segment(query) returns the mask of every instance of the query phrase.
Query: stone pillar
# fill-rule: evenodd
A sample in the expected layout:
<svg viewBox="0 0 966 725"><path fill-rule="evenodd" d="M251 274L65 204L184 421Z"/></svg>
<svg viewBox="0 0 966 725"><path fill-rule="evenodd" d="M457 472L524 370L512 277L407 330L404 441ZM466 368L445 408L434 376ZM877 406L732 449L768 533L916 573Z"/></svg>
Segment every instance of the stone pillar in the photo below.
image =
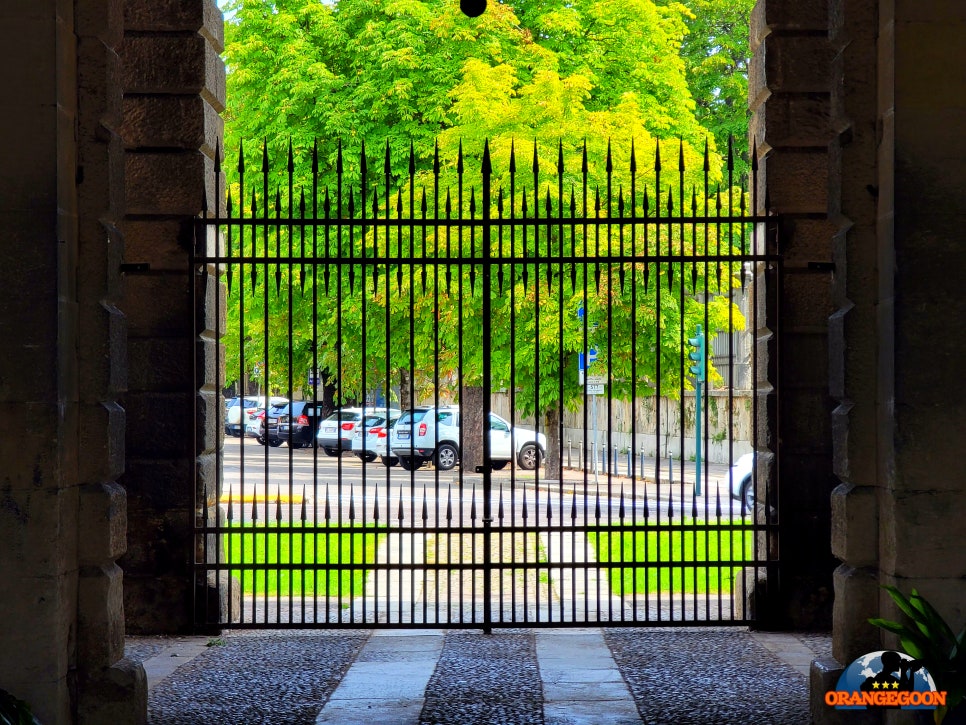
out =
<svg viewBox="0 0 966 725"><path fill-rule="evenodd" d="M4 353L0 358L0 391L4 420L12 423L0 438L3 475L0 485L0 619L8 624L0 635L0 686L28 702L42 723L146 721L146 684L142 667L123 658L124 615L121 599L121 572L116 563L125 546L125 494L116 481L123 468L124 414L117 401L126 381L125 320L115 305L123 240L117 229L123 189L122 155L117 135L121 93L115 48L120 37L120 12L116 6L99 2L35 2L8 3L0 13L0 61L13 71L2 101L2 134L9 141L0 161L0 206L5 230L0 275L5 290L2 317Z"/></svg>
<svg viewBox="0 0 966 725"><path fill-rule="evenodd" d="M961 41L966 29L966 5L957 2L895 3L882 1L879 20L879 127L882 138L879 153L879 243L880 286L879 317L880 359L880 437L884 439L878 465L883 485L879 508L880 578L883 584L894 584L904 591L919 589L958 632L966 619L966 548L962 544L962 522L966 517L966 468L961 433L966 407L962 391L966 338L960 329L966 310L962 271L966 266L964 190L966 186L966 75L956 71L966 63L966 50ZM885 593L880 592L881 612L892 618L899 616Z"/></svg>
<svg viewBox="0 0 966 725"><path fill-rule="evenodd" d="M218 326L202 312L214 291L204 289L205 277L194 277L189 265L194 221L201 213L206 196L213 201L213 159L224 101L224 66L218 55L223 44L221 15L212 0L163 1L129 0L125 4L123 137L126 150L127 214L124 224L127 246L123 309L128 317L131 378L124 402L128 417L126 485L131 496L129 551L125 559L125 599L129 632L159 633L190 632L194 621L194 527L203 505L215 506L214 471L205 461L220 439L213 393L219 376L213 365L201 365L205 379L194 380L195 358L214 360L214 336L205 330ZM200 414L195 420L196 397Z"/></svg>
<svg viewBox="0 0 966 725"><path fill-rule="evenodd" d="M778 453L781 487L777 494L777 515L781 528L778 542L768 542L780 560L780 576L757 587L759 601L744 603L754 609L762 627L818 628L830 625L834 561L828 547L800 546L801 541L828 542L830 528L829 499L835 483L830 464L832 402L828 388L828 318L835 310L832 292L832 238L837 227L828 218L830 186L831 90L827 3L823 0L760 0L752 14L749 95L753 116L751 134L757 146L762 172L758 199L760 212L767 197L772 211L781 214L779 249L784 258L781 295L776 312L781 323L780 338L773 337L774 330L758 330L759 339L767 341L771 364L780 356L780 368L771 368L778 377L780 404L771 399L761 409L769 415L778 435L770 439L760 438L761 453ZM767 472L769 455L760 455L761 468ZM769 490L769 502L775 502L775 490ZM759 483L759 500L765 499ZM769 367L759 364L762 374Z"/></svg>
<svg viewBox="0 0 966 725"><path fill-rule="evenodd" d="M840 181L836 195L840 231L836 238L836 301L839 307L832 321L831 390L840 403L833 418L835 470L842 482L833 495L833 552L842 562L836 571L833 659L812 664L812 713L815 723L853 722L820 702L823 692L833 686L842 668L863 653L899 644L868 623L869 616L903 619L880 585L892 583L908 594L913 587L925 594L957 631L966 617L966 553L961 544L961 521L966 514L966 466L962 463L960 427L966 406L956 392L961 385L966 340L956 327L966 308L958 272L966 261L961 235L966 214L960 197L966 181L966 144L960 131L966 116L966 78L948 69L962 67L966 54L958 40L966 29L966 7L957 2L897 3L886 0L839 0L833 3L832 39L837 51L835 110ZM890 723L902 715L892 712L883 718Z"/></svg>

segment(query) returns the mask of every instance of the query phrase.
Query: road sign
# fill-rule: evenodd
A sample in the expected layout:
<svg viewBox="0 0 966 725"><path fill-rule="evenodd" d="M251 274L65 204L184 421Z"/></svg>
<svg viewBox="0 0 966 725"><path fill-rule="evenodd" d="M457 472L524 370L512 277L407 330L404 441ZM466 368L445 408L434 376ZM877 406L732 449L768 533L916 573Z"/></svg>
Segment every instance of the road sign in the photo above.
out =
<svg viewBox="0 0 966 725"><path fill-rule="evenodd" d="M578 353L578 366L580 370L586 370L589 366L595 362L598 356L598 353L596 349L591 348L588 352L586 364L585 362L585 355L581 352Z"/></svg>
<svg viewBox="0 0 966 725"><path fill-rule="evenodd" d="M604 395L604 384L587 384L586 389L586 393L589 395Z"/></svg>
<svg viewBox="0 0 966 725"><path fill-rule="evenodd" d="M588 385L603 385L607 383L607 375L587 375L586 380Z"/></svg>

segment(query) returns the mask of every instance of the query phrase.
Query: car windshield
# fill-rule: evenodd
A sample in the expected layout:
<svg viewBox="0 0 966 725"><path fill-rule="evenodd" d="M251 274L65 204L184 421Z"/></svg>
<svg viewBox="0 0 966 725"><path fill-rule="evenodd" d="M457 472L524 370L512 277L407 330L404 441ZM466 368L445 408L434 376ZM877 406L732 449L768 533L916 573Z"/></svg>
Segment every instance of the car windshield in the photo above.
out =
<svg viewBox="0 0 966 725"><path fill-rule="evenodd" d="M398 421L399 424L406 424L415 422L419 422L424 418L428 411L428 409L413 409L415 410L408 411L402 414Z"/></svg>
<svg viewBox="0 0 966 725"><path fill-rule="evenodd" d="M289 413L289 404L272 404L269 410L269 414L274 416L285 415Z"/></svg>
<svg viewBox="0 0 966 725"><path fill-rule="evenodd" d="M354 422L359 420L361 416L361 413L353 411L338 411L325 418L326 422L336 422L340 421L347 422Z"/></svg>

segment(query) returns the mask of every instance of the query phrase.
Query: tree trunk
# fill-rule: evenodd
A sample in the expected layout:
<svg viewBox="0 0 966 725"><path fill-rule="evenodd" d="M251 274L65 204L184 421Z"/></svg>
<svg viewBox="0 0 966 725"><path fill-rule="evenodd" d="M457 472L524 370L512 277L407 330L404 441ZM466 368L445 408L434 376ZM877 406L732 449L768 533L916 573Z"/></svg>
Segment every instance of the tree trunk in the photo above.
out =
<svg viewBox="0 0 966 725"><path fill-rule="evenodd" d="M413 398L413 393L411 385L411 371L407 368L402 368L400 371L400 410L406 411L414 407L415 402Z"/></svg>
<svg viewBox="0 0 966 725"><path fill-rule="evenodd" d="M543 432L547 439L547 448L543 466L544 466L543 477L548 480L561 480L562 474L560 445L561 411L559 401L544 412L544 427Z"/></svg>
<svg viewBox="0 0 966 725"><path fill-rule="evenodd" d="M461 467L465 474L475 473L483 464L483 400L484 390L482 386L467 386L463 385L460 392L460 430L462 438ZM488 434L489 425L485 427Z"/></svg>

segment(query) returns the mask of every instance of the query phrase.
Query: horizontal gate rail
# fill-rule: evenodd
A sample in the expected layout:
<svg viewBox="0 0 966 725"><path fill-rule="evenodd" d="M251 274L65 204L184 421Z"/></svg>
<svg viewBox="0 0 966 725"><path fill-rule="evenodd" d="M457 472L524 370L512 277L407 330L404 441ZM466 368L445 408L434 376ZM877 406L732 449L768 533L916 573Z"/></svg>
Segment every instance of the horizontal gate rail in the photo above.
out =
<svg viewBox="0 0 966 725"><path fill-rule="evenodd" d="M759 208L756 157L746 191L734 177L731 149L723 160L682 140L655 145L646 165L632 140L623 167L609 149L601 159L582 148L534 146L525 163L512 142L499 140L447 162L438 147L395 155L387 143L378 175L363 145L351 171L343 149L262 148L256 170L242 148L230 169L216 152L215 184L219 197L196 226L193 265L222 342L202 364L225 370L243 399L281 395L306 407L266 407L264 426L244 414L213 452L219 487L215 497L196 488L196 591L218 590L195 603L199 628L434 627L736 625L752 624L779 583L780 541L774 414L781 265L775 216L748 212ZM363 434L356 457L344 453L343 431L368 423L385 432L383 449ZM359 411L360 421L337 420L332 437L318 437L319 422L338 407ZM673 146L675 162L660 161Z"/></svg>

